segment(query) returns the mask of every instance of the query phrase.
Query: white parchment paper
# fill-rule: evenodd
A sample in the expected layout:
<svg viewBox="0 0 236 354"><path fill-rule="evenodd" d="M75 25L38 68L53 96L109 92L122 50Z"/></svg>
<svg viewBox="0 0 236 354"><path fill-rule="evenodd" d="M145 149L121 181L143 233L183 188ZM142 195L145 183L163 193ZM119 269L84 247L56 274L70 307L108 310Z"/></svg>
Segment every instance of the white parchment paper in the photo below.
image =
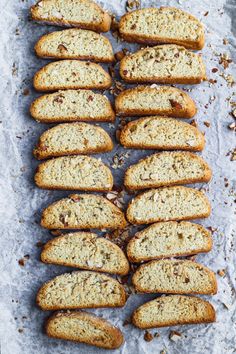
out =
<svg viewBox="0 0 236 354"><path fill-rule="evenodd" d="M38 124L29 116L28 109L31 102L37 95L32 87L32 78L34 73L48 61L39 59L34 55L33 46L40 35L52 31L54 27L40 25L29 21L29 8L34 2L29 0L0 0L0 177L0 306L0 354L46 354L105 353L105 351L79 344L48 339L43 332L43 323L48 314L41 311L35 305L36 292L43 282L55 276L71 269L62 267L44 265L39 261L40 249L36 244L40 241L44 243L53 236L39 226L41 210L50 203L68 194L64 192L46 191L37 189L33 181L33 175L38 162L32 158L32 151L40 134L50 126ZM236 274L236 230L235 209L236 161L231 161L231 152L235 147L235 132L227 127L235 120L230 114L232 108L229 101L236 101L236 86L232 86L224 79L229 75L235 75L236 69L232 62L226 70L219 62L220 55L227 53L235 62L236 28L236 0L181 0L142 0L142 7L168 5L179 7L197 16L206 26L206 45L202 52L207 68L208 78L218 81L212 85L207 82L187 88L192 90L188 93L196 100L198 108L196 120L201 130L205 132L207 144L202 154L213 168L213 179L207 186L203 186L212 204L212 214L210 218L199 222L208 227L214 228L214 247L212 252L206 255L199 255L196 260L210 267L215 271L225 269L225 277L218 276L219 291L217 295L209 299L214 305L217 311L217 322L209 325L175 327L149 331L153 334L157 332L161 335L150 342L145 341L143 332L129 325L123 326L124 322L136 307L155 296L132 295L123 309L100 309L93 312L105 317L121 328L126 338L125 344L114 353L132 354L185 353L214 353L236 353L236 300L235 296ZM121 185L124 171L129 164L151 153L146 151L133 151L122 168L113 170L116 185ZM125 0L104 0L99 2L107 9L120 16L125 12ZM133 50L138 47L116 41L110 34L106 34L112 41L115 53L123 47ZM113 156L124 151L118 143L111 153L102 155L102 159L111 165ZM182 334L181 339L176 342L169 340L170 330L177 330ZM101 124L114 137L116 128L107 124ZM18 261L23 258L25 263L22 267ZM218 68L217 72L212 72L212 68ZM210 123L210 128L205 125L206 121Z"/></svg>

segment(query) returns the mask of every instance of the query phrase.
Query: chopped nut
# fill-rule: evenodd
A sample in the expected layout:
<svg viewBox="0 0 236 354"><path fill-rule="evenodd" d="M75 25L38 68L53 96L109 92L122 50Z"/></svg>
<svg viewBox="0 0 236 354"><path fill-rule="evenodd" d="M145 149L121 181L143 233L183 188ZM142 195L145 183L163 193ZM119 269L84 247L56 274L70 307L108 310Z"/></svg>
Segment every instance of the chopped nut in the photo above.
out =
<svg viewBox="0 0 236 354"><path fill-rule="evenodd" d="M171 331L169 337L169 339L175 342L176 342L181 339L182 336L180 332L175 331Z"/></svg>
<svg viewBox="0 0 236 354"><path fill-rule="evenodd" d="M30 92L31 91L27 88L26 87L23 91L23 95L26 96L28 96Z"/></svg>
<svg viewBox="0 0 236 354"><path fill-rule="evenodd" d="M236 109L235 109L230 113L232 114L235 119L236 117Z"/></svg>
<svg viewBox="0 0 236 354"><path fill-rule="evenodd" d="M226 272L225 273L225 269L221 269L217 271L217 274L222 277L224 277Z"/></svg>
<svg viewBox="0 0 236 354"><path fill-rule="evenodd" d="M207 15L208 17L209 11L205 12L204 14L205 18Z"/></svg>
<svg viewBox="0 0 236 354"><path fill-rule="evenodd" d="M170 101L171 106L178 109L182 109L182 105L178 102L172 99L168 100Z"/></svg>
<svg viewBox="0 0 236 354"><path fill-rule="evenodd" d="M232 63L232 60L227 53L223 53L225 54L220 55L219 65L220 64L225 68L223 69L227 69L228 68L230 63Z"/></svg>
<svg viewBox="0 0 236 354"><path fill-rule="evenodd" d="M190 123L191 125L197 128L198 127L197 123L195 119L193 119Z"/></svg>
<svg viewBox="0 0 236 354"><path fill-rule="evenodd" d="M149 331L145 331L144 336L144 340L148 342L152 341L154 337Z"/></svg>
<svg viewBox="0 0 236 354"><path fill-rule="evenodd" d="M210 122L206 121L203 122L206 127L210 127L211 126Z"/></svg>
<svg viewBox="0 0 236 354"><path fill-rule="evenodd" d="M60 52L61 53L65 52L66 50L67 52L67 47L66 49L65 45L61 44L59 46L58 44L58 49Z"/></svg>
<svg viewBox="0 0 236 354"><path fill-rule="evenodd" d="M233 122L229 124L228 127L230 130L236 131L236 122Z"/></svg>
<svg viewBox="0 0 236 354"><path fill-rule="evenodd" d="M127 12L133 11L134 10L140 8L140 0L127 0L126 4L126 8Z"/></svg>
<svg viewBox="0 0 236 354"><path fill-rule="evenodd" d="M230 42L225 38L223 40L223 44L226 45Z"/></svg>
<svg viewBox="0 0 236 354"><path fill-rule="evenodd" d="M236 147L231 153L231 159L229 160L233 161L236 161Z"/></svg>
<svg viewBox="0 0 236 354"><path fill-rule="evenodd" d="M217 68L213 68L212 71L212 73L214 73L218 72L218 69Z"/></svg>

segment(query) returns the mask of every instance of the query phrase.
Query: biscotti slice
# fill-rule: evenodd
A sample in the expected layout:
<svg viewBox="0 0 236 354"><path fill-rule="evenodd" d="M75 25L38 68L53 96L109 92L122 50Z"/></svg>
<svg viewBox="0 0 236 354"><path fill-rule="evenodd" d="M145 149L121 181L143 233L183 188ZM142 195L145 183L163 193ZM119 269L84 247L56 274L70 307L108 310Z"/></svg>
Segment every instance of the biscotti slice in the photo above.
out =
<svg viewBox="0 0 236 354"><path fill-rule="evenodd" d="M61 31L53 32L45 35L41 37L35 46L35 51L38 56L44 58L71 59L82 59L91 60L97 62L114 62L114 57L113 50L111 44L108 39L104 36L94 32L93 31L83 30L76 28L74 29L69 29Z"/></svg>
<svg viewBox="0 0 236 354"><path fill-rule="evenodd" d="M81 156L64 156L45 161L39 164L35 177L35 182L38 187L48 189L80 190L91 191L108 191L112 189L113 185L113 177L109 168L99 159L92 157L79 155Z"/></svg>
<svg viewBox="0 0 236 354"><path fill-rule="evenodd" d="M99 32L105 32L109 31L111 24L111 16L106 12L97 4L91 0L40 0L35 5L31 7L31 13L32 19L41 22L48 24L62 26L73 26L82 28L86 29L90 29Z"/></svg>
<svg viewBox="0 0 236 354"><path fill-rule="evenodd" d="M159 297L142 305L135 310L132 316L132 323L137 327L143 329L159 327L194 324L207 323L215 322L216 318L215 310L210 303L200 298L194 296L174 295L165 296Z"/></svg>
<svg viewBox="0 0 236 354"><path fill-rule="evenodd" d="M45 263L47 263L68 266L84 269L110 273L113 274L126 275L129 270L129 263L123 251L114 243L102 237L97 237L96 234L89 232L78 232L76 233L72 233L57 237L47 242L41 254L41 260Z"/></svg>
<svg viewBox="0 0 236 354"><path fill-rule="evenodd" d="M33 152L34 156L39 160L52 157L68 155L79 154L84 154L106 152L113 150L113 143L109 135L103 128L89 124L85 123L66 123L64 124L60 124L44 132L41 136L36 147Z"/></svg>
<svg viewBox="0 0 236 354"><path fill-rule="evenodd" d="M203 134L195 127L190 124L170 118L156 116L152 117L145 117L128 123L122 130L120 136L120 140L121 144L128 148L148 149L169 150L178 150L201 151L204 149L205 141Z"/></svg>
<svg viewBox="0 0 236 354"><path fill-rule="evenodd" d="M206 196L199 190L182 186L175 186L171 187L167 187L155 189L152 189L139 195L132 200L129 205L127 211L127 217L129 222L133 224L147 224L162 221L186 220L209 217L211 210L211 206Z"/></svg>
<svg viewBox="0 0 236 354"><path fill-rule="evenodd" d="M30 112L33 118L39 122L48 123L83 121L96 121L113 122L115 119L115 115L110 102L106 96L101 94L95 93L90 90L65 90L41 96L34 100L30 108Z"/></svg>
<svg viewBox="0 0 236 354"><path fill-rule="evenodd" d="M124 341L123 333L116 327L106 320L95 315L84 311L68 311L66 312L58 312L52 315L47 321L45 326L46 334L50 337L58 339L70 340L75 342L84 343L98 347L108 349L115 349L120 347Z"/></svg>
<svg viewBox="0 0 236 354"><path fill-rule="evenodd" d="M186 118L190 118L195 115L197 110L194 101L190 97L190 96L183 91L174 87L166 86L158 86L155 83L151 86L140 86L123 91L116 97L115 102L116 113L121 116L160 115L175 117Z"/></svg>
<svg viewBox="0 0 236 354"><path fill-rule="evenodd" d="M85 62L77 60L60 60L62 61L52 62L42 68L34 75L33 84L35 89L39 91L51 91L63 89L106 89L110 87L112 82L109 74L98 64L89 62Z"/></svg>
<svg viewBox="0 0 236 354"><path fill-rule="evenodd" d="M211 170L206 162L199 156L191 152L176 151L166 152L156 153L141 160L136 164L130 166L125 173L124 184L127 189L134 190L138 190L156 187L203 182L208 182L211 178Z"/></svg>
<svg viewBox="0 0 236 354"><path fill-rule="evenodd" d="M203 26L199 20L193 16L179 9L172 7L162 7L160 8L147 8L130 12L124 15L119 22L119 31L124 40L130 42L134 42L148 44L170 43L175 44L182 45L187 48L195 50L202 49L205 43Z"/></svg>
<svg viewBox="0 0 236 354"><path fill-rule="evenodd" d="M127 223L124 214L120 209L107 199L101 196L92 194L73 194L50 205L42 213L41 225L48 229L88 229L92 228L97 229L102 229L106 228L115 229L121 229L125 227Z"/></svg>
<svg viewBox="0 0 236 354"><path fill-rule="evenodd" d="M188 260L164 259L166 260L155 260L140 266L134 274L132 280L134 287L138 292L149 293L161 293L184 294L204 294L209 295L216 294L217 290L217 286L216 277L213 271L202 265L192 261Z"/></svg>
<svg viewBox="0 0 236 354"><path fill-rule="evenodd" d="M181 221L183 222L168 221L170 222L162 222L156 223L135 234L135 235L129 242L127 246L127 253L128 257L131 262L140 262L171 257L188 256L204 252L209 252L212 248L212 239L211 232L200 225L189 222Z"/></svg>
<svg viewBox="0 0 236 354"><path fill-rule="evenodd" d="M124 305L126 301L126 296L124 288L118 281L106 275L100 273L89 271L77 271L72 273L65 273L54 278L43 285L38 292L36 301L40 308L44 310L72 309L79 308L89 308L112 307L120 307Z"/></svg>
<svg viewBox="0 0 236 354"><path fill-rule="evenodd" d="M181 84L194 84L201 83L201 81L206 80L206 75L205 68L201 56L185 49L184 47L175 45L161 45L163 46L158 46L142 49L132 54L126 56L121 60L120 67L120 75L126 82L135 83L149 82L158 83Z"/></svg>

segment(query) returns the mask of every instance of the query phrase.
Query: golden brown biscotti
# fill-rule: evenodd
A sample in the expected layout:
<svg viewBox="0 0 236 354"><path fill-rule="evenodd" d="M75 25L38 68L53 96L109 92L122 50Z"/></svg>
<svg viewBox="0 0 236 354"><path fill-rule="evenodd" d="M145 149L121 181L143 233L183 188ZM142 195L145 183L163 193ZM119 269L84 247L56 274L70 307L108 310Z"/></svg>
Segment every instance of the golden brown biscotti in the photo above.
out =
<svg viewBox="0 0 236 354"><path fill-rule="evenodd" d="M45 208L42 214L41 225L42 226L48 229L102 229L106 228L113 229L123 229L127 224L124 214L120 209L107 199L101 196L92 194L74 194L57 201Z"/></svg>
<svg viewBox="0 0 236 354"><path fill-rule="evenodd" d="M191 152L175 151L164 151L166 152L157 153L147 157L132 165L126 170L124 180L125 187L130 190L138 190L157 187L196 183L201 182L208 182L211 178L212 175L211 170L207 163L199 156Z"/></svg>
<svg viewBox="0 0 236 354"><path fill-rule="evenodd" d="M183 294L199 294L212 295L217 293L217 283L215 273L206 267L193 261L187 260L165 259L163 260L155 260L140 266L133 275L132 281L135 288L138 292L149 293L160 293Z"/></svg>
<svg viewBox="0 0 236 354"><path fill-rule="evenodd" d="M207 323L215 322L216 316L214 307L208 302L200 298L194 296L172 295L159 297L142 305L135 310L132 316L132 323L137 327L143 329L159 327L194 324Z"/></svg>
<svg viewBox="0 0 236 354"><path fill-rule="evenodd" d="M152 189L145 192L132 199L128 207L126 215L129 222L133 224L146 224L163 221L188 220L207 217L210 215L211 209L210 203L204 193L196 189L180 186L175 186L171 187L165 187L156 189Z"/></svg>
<svg viewBox="0 0 236 354"><path fill-rule="evenodd" d="M179 257L192 255L208 252L212 249L212 239L211 232L198 224L184 221L180 222L171 221L167 222L159 222L154 224L135 234L135 235L129 242L127 246L127 255L130 261L135 263L170 257Z"/></svg>
<svg viewBox="0 0 236 354"><path fill-rule="evenodd" d="M188 50L181 46L173 45L160 45L162 46L149 47L138 51L123 58L120 63L120 75L126 82L137 83L148 82L170 84L196 84L200 83L204 80L206 80L206 71L201 56Z"/></svg>
<svg viewBox="0 0 236 354"><path fill-rule="evenodd" d="M198 50L203 48L205 40L203 26L199 20L193 16L177 8L171 7L163 7L159 8L147 8L134 11L128 13L123 16L122 17L119 23L119 31L124 40L130 42L134 42L148 44L153 44L168 43L182 45L189 49Z"/></svg>
<svg viewBox="0 0 236 354"><path fill-rule="evenodd" d="M115 103L116 113L121 116L131 116L154 115L159 115L184 118L191 118L196 114L197 110L194 102L187 93L174 87L166 86L158 86L154 84L150 86L140 86L122 91L115 99Z"/></svg>
<svg viewBox="0 0 236 354"><path fill-rule="evenodd" d="M62 274L50 280L41 287L38 292L36 301L39 307L43 310L52 310L84 308L118 307L120 307L124 305L126 301L126 294L123 286L118 281L107 275L91 271L77 271L75 272Z"/></svg>
<svg viewBox="0 0 236 354"><path fill-rule="evenodd" d="M51 91L67 89L106 89L110 87L112 83L111 77L100 65L95 63L87 62L76 60L62 60L60 61L52 62L41 68L34 76L33 82L34 88L38 91Z"/></svg>
<svg viewBox="0 0 236 354"><path fill-rule="evenodd" d="M62 26L73 26L92 30L98 32L105 32L109 31L111 24L111 16L100 7L97 3L92 0L39 0L35 5L31 7L31 15L32 19L41 22L48 24Z"/></svg>
<svg viewBox="0 0 236 354"><path fill-rule="evenodd" d="M81 90L69 90L59 91L54 93L46 94L35 99L31 105L30 110L31 116L36 120L40 122L47 123L69 122L82 121L95 121L113 122L115 119L115 115L110 102L106 96L92 91L83 89Z"/></svg>
<svg viewBox="0 0 236 354"><path fill-rule="evenodd" d="M91 60L97 62L105 62L109 63L114 61L114 57L113 50L111 44L108 39L104 36L89 30L84 30L76 28L72 29L68 29L61 31L52 32L41 37L38 41L35 46L35 51L38 56L44 58L69 59L80 59Z"/></svg>
<svg viewBox="0 0 236 354"><path fill-rule="evenodd" d="M112 189L113 185L113 177L109 168L99 159L93 157L82 155L75 156L63 156L48 160L39 164L34 178L37 186L41 188L48 189L76 190L93 191L108 191Z"/></svg>
<svg viewBox="0 0 236 354"><path fill-rule="evenodd" d="M116 349L120 347L124 341L124 338L122 333L118 328L114 326L109 322L102 318L90 313L83 311L69 311L65 312L58 312L53 314L47 321L45 325L46 333L49 337L60 339L69 340L81 343L84 343L98 347L106 349Z"/></svg>
<svg viewBox="0 0 236 354"><path fill-rule="evenodd" d="M83 269L122 275L126 275L129 270L129 263L123 251L114 243L102 237L98 237L96 234L89 232L74 232L76 233L71 233L57 237L47 242L42 251L41 256L41 260L45 263L69 266Z"/></svg>
<svg viewBox="0 0 236 354"><path fill-rule="evenodd" d="M34 156L39 160L54 157L67 155L80 154L98 153L111 151L113 148L113 143L109 135L103 128L91 124L76 122L78 123L70 123L60 124L52 128L45 131L40 137L38 143L36 147L33 151Z"/></svg>
<svg viewBox="0 0 236 354"><path fill-rule="evenodd" d="M171 118L155 116L151 117L145 117L128 123L122 130L120 136L120 142L123 146L128 148L147 149L170 150L179 150L202 151L205 145L205 140L203 134L195 127L190 124Z"/></svg>

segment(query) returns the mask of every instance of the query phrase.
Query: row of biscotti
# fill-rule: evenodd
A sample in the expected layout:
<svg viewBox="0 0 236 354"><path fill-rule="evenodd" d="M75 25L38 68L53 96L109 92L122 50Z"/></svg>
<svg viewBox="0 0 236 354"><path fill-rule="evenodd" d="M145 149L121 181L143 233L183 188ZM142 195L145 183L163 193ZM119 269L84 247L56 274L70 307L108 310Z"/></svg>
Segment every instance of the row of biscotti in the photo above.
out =
<svg viewBox="0 0 236 354"><path fill-rule="evenodd" d="M171 187L165 187L149 190L133 198L128 206L126 215L129 222L133 224L147 224L160 221L187 220L209 217L211 211L211 207L207 198L203 192L192 188L181 186L173 186ZM113 229L120 228L124 228L127 224L124 214L119 208L106 198L102 196L93 194L73 194L69 196L53 203L44 210L42 216L41 225L48 229L101 229L108 228Z"/></svg>
<svg viewBox="0 0 236 354"><path fill-rule="evenodd" d="M130 166L125 173L124 182L125 187L130 190L139 190L158 187L205 182L208 182L211 178L211 170L207 163L200 157L194 153L181 151L166 152L156 153L141 160L136 164ZM38 187L48 189L99 191L110 191L113 187L113 176L111 171L101 160L88 156L78 155L76 156L64 156L48 160L39 164L35 177L35 181Z"/></svg>
<svg viewBox="0 0 236 354"><path fill-rule="evenodd" d="M143 82L181 84L196 84L206 79L205 67L202 60L201 56L187 50L183 47L175 45L163 45L159 46L145 48L124 57L120 63L120 74L123 80L129 83L138 83ZM61 60L49 64L40 69L34 76L34 86L37 91L50 91L64 89L106 89L112 86L111 76L98 64L76 60Z"/></svg>
<svg viewBox="0 0 236 354"><path fill-rule="evenodd" d="M203 27L199 20L193 16L179 9L171 7L163 7L159 8L148 8L131 12L123 16L119 23L119 32L125 41L149 44L168 43L180 44L191 49L201 49L204 45L204 34ZM31 7L31 15L34 20L54 25L65 26L73 26L93 30L99 32L105 32L109 31L112 21L111 16L95 3L91 0L76 0L78 1L66 0L61 1L55 0L41 0L36 5Z"/></svg>

